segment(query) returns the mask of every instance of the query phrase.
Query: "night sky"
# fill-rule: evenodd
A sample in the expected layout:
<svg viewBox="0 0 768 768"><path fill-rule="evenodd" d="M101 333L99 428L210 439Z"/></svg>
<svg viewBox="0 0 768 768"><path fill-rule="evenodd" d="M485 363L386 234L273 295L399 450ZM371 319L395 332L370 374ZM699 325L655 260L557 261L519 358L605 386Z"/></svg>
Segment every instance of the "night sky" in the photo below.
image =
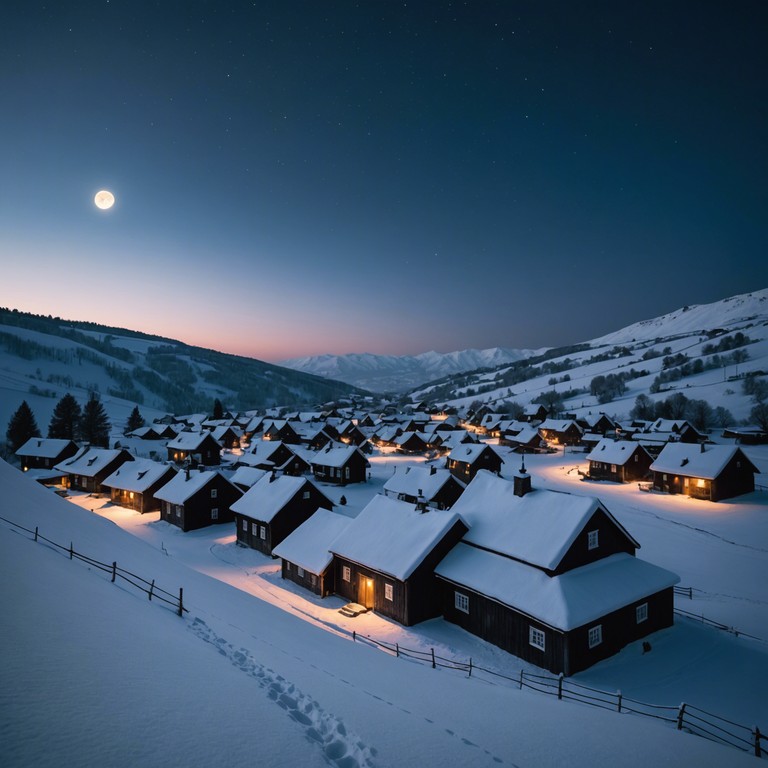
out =
<svg viewBox="0 0 768 768"><path fill-rule="evenodd" d="M532 348L578 342L678 308L768 286L768 86L768 2L753 2L322 2L142 2L25 2L0 9L0 306L157 333L212 348L273 361L306 354L360 352L403 354L498 346ZM113 191L117 204L105 212L92 200L100 188Z"/></svg>

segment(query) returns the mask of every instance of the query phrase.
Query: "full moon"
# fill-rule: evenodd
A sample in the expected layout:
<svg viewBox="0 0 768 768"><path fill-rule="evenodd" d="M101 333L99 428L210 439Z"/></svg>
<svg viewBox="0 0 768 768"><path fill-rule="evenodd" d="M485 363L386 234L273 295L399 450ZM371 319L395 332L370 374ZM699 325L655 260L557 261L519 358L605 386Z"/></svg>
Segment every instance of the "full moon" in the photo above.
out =
<svg viewBox="0 0 768 768"><path fill-rule="evenodd" d="M105 210L111 208L115 202L115 198L113 194L106 190L102 190L97 192L94 198L95 205L100 209Z"/></svg>

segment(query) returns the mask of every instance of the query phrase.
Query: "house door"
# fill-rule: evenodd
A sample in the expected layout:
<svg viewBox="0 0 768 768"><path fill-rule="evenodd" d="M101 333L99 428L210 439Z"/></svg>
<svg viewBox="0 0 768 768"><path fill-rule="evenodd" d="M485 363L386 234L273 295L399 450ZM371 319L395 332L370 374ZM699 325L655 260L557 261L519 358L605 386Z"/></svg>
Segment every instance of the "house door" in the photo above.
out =
<svg viewBox="0 0 768 768"><path fill-rule="evenodd" d="M373 609L374 605L373 596L373 579L359 575L358 588L358 603L368 609Z"/></svg>

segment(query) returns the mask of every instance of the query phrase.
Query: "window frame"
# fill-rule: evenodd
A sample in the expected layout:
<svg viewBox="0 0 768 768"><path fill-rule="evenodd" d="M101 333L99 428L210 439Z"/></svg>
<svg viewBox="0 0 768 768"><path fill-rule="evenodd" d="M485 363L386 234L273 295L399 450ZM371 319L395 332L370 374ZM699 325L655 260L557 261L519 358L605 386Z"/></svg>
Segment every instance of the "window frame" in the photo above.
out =
<svg viewBox="0 0 768 768"><path fill-rule="evenodd" d="M455 609L464 613L469 614L469 596L465 594L455 590L454 595L454 605Z"/></svg>
<svg viewBox="0 0 768 768"><path fill-rule="evenodd" d="M351 567L346 565L342 565L342 580L346 582L351 582Z"/></svg>
<svg viewBox="0 0 768 768"><path fill-rule="evenodd" d="M546 633L542 630L529 624L529 645L543 652L546 652Z"/></svg>
<svg viewBox="0 0 768 768"><path fill-rule="evenodd" d="M639 605L635 607L635 613L636 623L639 624L644 622L648 620L649 608L648 603L646 602Z"/></svg>
<svg viewBox="0 0 768 768"><path fill-rule="evenodd" d="M602 624L598 624L588 629L588 647L592 649L602 644L603 640L602 633Z"/></svg>
<svg viewBox="0 0 768 768"><path fill-rule="evenodd" d="M393 601L393 594L394 596L393 588L393 584L385 582L384 587L384 596L386 600Z"/></svg>
<svg viewBox="0 0 768 768"><path fill-rule="evenodd" d="M599 529L595 529L587 532L587 544L588 550L594 550L599 548Z"/></svg>

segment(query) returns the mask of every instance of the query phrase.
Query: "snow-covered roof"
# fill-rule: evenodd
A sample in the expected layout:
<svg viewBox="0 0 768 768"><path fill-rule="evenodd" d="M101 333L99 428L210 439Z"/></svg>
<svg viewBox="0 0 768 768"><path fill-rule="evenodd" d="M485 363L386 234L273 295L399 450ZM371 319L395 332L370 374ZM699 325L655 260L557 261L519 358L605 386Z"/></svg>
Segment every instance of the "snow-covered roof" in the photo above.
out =
<svg viewBox="0 0 768 768"><path fill-rule="evenodd" d="M482 469L469 484L453 508L470 525L464 540L545 569L554 570L591 517L600 509L622 530L626 532L596 497L545 490L534 490L521 497L515 495L513 483ZM640 547L627 532L634 545Z"/></svg>
<svg viewBox="0 0 768 768"><path fill-rule="evenodd" d="M61 439L37 437L33 437L28 440L16 451L16 455L41 458L55 458L69 445L74 441L67 439Z"/></svg>
<svg viewBox="0 0 768 768"><path fill-rule="evenodd" d="M546 418L542 423L538 425L539 429L544 430L549 430L557 432L564 432L573 427L575 427L579 432L583 431L581 427L573 420L567 420Z"/></svg>
<svg viewBox="0 0 768 768"><path fill-rule="evenodd" d="M215 427L211 432L212 436L218 441L222 439L228 432L232 432L239 437L241 437L243 433L243 429L238 426L229 425L227 426L223 426Z"/></svg>
<svg viewBox="0 0 768 768"><path fill-rule="evenodd" d="M190 470L180 472L166 484L161 487L155 494L155 498L174 504L183 504L192 496L214 479L215 475L221 475L222 478L227 479L218 471L200 471Z"/></svg>
<svg viewBox="0 0 768 768"><path fill-rule="evenodd" d="M267 470L257 468L249 466L239 466L229 478L232 483L243 486L251 487L266 474Z"/></svg>
<svg viewBox="0 0 768 768"><path fill-rule="evenodd" d="M355 445L340 445L335 443L315 453L310 461L314 465L339 468L344 466L355 452L359 453L361 457L363 457L367 465L367 460Z"/></svg>
<svg viewBox="0 0 768 768"><path fill-rule="evenodd" d="M321 574L328 566L332 560L330 548L334 541L347 529L353 518L320 507L310 518L297 528L273 549L273 555L280 557L314 574Z"/></svg>
<svg viewBox="0 0 768 768"><path fill-rule="evenodd" d="M406 580L461 517L452 510L432 510L422 513L414 505L377 494L333 543L331 549L336 555L389 575L402 581Z"/></svg>
<svg viewBox="0 0 768 768"><path fill-rule="evenodd" d="M499 601L549 626L564 631L575 629L678 583L680 579L676 574L625 553L618 553L551 578L539 569L498 554L461 543L452 549L436 568L438 576Z"/></svg>
<svg viewBox="0 0 768 768"><path fill-rule="evenodd" d="M415 497L421 495L428 500L434 497L446 483L452 480L459 482L451 475L450 471L444 468L433 468L432 472L429 467L420 466L409 466L403 471L397 471L384 483L384 491L393 494L404 494Z"/></svg>
<svg viewBox="0 0 768 768"><path fill-rule="evenodd" d="M154 461L150 459L138 459L125 463L103 481L103 485L112 488L123 490L142 492L146 490L166 473L169 469L169 465Z"/></svg>
<svg viewBox="0 0 768 768"><path fill-rule="evenodd" d="M210 432L181 432L172 440L167 443L167 448L173 449L193 451L198 449L205 440L212 437Z"/></svg>
<svg viewBox="0 0 768 768"><path fill-rule="evenodd" d="M255 483L247 492L230 506L232 511L255 520L271 522L275 515L303 488L308 485L314 487L318 494L325 496L308 478L283 475L273 477L269 473Z"/></svg>
<svg viewBox="0 0 768 768"><path fill-rule="evenodd" d="M473 464L484 451L489 450L493 451L493 448L484 443L468 443L458 445L452 449L448 457L451 460ZM502 461L504 460L499 457Z"/></svg>
<svg viewBox="0 0 768 768"><path fill-rule="evenodd" d="M638 443L630 441L618 441L608 438L603 438L597 444L590 453L585 457L589 461L596 461L623 466L630 457L638 450L645 450Z"/></svg>
<svg viewBox="0 0 768 768"><path fill-rule="evenodd" d="M121 454L125 454L128 460L134 458L122 449L109 449L94 447L84 449L73 457L57 464L55 469L69 474L80 475L84 477L93 477Z"/></svg>
<svg viewBox="0 0 768 768"><path fill-rule="evenodd" d="M667 443L650 467L651 471L709 479L715 479L722 471L736 453L741 453L743 461L747 462L754 472L758 471L738 446L718 445L710 445L702 446L698 444Z"/></svg>
<svg viewBox="0 0 768 768"><path fill-rule="evenodd" d="M513 442L517 442L521 444L527 444L537 439L542 440L537 426L536 428L525 422L523 427L519 429L516 433L507 435L506 439Z"/></svg>

